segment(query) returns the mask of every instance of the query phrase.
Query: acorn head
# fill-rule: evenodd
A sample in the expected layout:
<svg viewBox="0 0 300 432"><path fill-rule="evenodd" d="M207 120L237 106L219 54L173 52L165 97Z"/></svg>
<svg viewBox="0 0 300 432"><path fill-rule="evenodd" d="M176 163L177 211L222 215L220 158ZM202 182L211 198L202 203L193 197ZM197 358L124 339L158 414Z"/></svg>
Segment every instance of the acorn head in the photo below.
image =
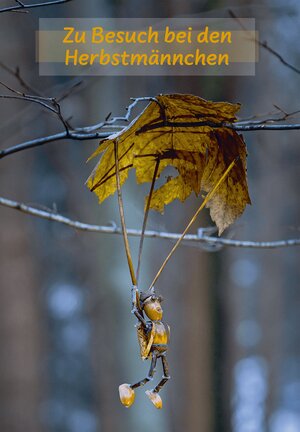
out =
<svg viewBox="0 0 300 432"><path fill-rule="evenodd" d="M162 319L163 313L162 306L161 308L162 297L156 294L153 286L152 288L146 291L142 292L141 291L140 298L141 306L144 311L150 320L154 321L158 321Z"/></svg>

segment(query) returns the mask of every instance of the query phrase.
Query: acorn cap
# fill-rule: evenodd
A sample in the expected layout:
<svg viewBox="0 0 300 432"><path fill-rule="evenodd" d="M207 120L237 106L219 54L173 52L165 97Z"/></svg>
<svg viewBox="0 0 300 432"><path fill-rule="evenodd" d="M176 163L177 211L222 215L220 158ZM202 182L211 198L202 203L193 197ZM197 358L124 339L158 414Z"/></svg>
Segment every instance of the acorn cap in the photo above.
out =
<svg viewBox="0 0 300 432"><path fill-rule="evenodd" d="M148 289L145 291L140 292L140 301L143 303L145 300L153 295L156 295L154 287L153 287L149 289Z"/></svg>

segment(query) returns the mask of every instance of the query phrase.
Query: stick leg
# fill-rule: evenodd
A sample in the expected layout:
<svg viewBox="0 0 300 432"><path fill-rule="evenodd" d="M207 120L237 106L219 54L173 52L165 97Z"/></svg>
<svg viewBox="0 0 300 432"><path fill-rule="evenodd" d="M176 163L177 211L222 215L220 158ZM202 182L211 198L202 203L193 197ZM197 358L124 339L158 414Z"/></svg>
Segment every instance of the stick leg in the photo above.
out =
<svg viewBox="0 0 300 432"><path fill-rule="evenodd" d="M162 355L161 357L163 369L163 372L164 374L161 380L158 384L153 391L154 393L158 393L161 389L166 383L170 378L169 371L168 363L165 355Z"/></svg>
<svg viewBox="0 0 300 432"><path fill-rule="evenodd" d="M140 381L135 384L129 386L133 389L143 386L149 381L153 379L154 371L155 373L155 368L157 360L157 355L154 353L152 353L152 358L150 368L147 377Z"/></svg>

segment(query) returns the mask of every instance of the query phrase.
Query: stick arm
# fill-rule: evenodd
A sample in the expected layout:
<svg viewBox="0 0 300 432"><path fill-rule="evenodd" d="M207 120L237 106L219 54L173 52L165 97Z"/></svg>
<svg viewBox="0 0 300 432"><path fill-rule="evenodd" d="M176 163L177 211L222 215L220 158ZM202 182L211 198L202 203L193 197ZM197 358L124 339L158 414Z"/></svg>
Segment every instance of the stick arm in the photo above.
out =
<svg viewBox="0 0 300 432"><path fill-rule="evenodd" d="M131 289L132 306L131 313L135 315L137 319L141 322L144 327L147 327L147 324L142 314L142 312L138 304L138 300L137 302L139 295L138 290L136 286L133 286Z"/></svg>

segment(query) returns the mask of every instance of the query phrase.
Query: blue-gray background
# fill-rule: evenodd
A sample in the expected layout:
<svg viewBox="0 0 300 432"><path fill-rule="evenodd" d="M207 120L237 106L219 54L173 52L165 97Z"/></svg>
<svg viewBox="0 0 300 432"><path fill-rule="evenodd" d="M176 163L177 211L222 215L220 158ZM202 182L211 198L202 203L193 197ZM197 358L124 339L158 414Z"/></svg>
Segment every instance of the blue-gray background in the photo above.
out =
<svg viewBox="0 0 300 432"><path fill-rule="evenodd" d="M134 381L144 376L148 366L140 361L129 301L130 281L121 237L84 233L1 208L0 291L0 432L123 432L127 431L190 432L300 432L299 250L295 248L271 250L224 249L214 253L186 245L180 248L166 269L157 286L164 297L165 320L172 326L172 340L169 357L172 380L162 392L165 409L156 412L142 390L138 391L135 405L128 411L119 403L117 389L120 383ZM35 36L39 17L128 17L228 16L228 7L241 17L255 17L261 37L292 63L299 65L299 25L300 7L298 1L264 0L260 2L220 0L175 0L142 2L135 0L74 0L68 4L0 15L1 63L12 68L19 66L24 78L46 96L60 96L81 78L63 77L39 77L35 56ZM262 49L255 77L87 77L62 103L63 112L73 125L82 126L100 122L110 113L122 115L130 97L153 96L159 93L192 93L211 100L223 100L242 103L241 117L245 117L273 111L275 105L288 112L299 110L299 76L283 65L271 54ZM84 163L97 145L96 141L59 141L36 149L16 154L1 160L1 195L57 211L73 218L99 224L119 221L115 196L99 207L96 198L83 185L95 163ZM270 240L299 237L299 133L292 132L251 132L244 135L249 151L248 163L249 185L253 204L226 235L248 240ZM10 101L1 99L1 148L62 130L59 122L45 110L22 101ZM149 228L180 233L199 201L192 197L184 204L172 203L163 216L151 214ZM166 241L146 240L143 260L142 285L149 283L172 245ZM128 227L141 226L144 189L131 177L124 190ZM1 80L16 88L19 83L1 66ZM208 215L203 213L197 225L205 226L210 224ZM137 239L131 243L136 253Z"/></svg>

